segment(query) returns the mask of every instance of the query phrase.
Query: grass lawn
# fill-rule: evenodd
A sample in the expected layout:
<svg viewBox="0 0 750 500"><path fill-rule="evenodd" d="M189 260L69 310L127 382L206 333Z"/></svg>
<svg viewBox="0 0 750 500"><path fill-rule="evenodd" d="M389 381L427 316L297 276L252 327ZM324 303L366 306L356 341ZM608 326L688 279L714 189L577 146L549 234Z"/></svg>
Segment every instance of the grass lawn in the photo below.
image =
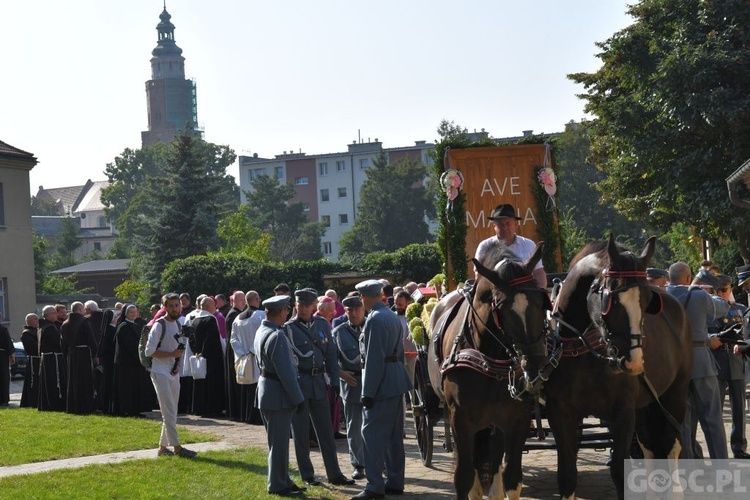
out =
<svg viewBox="0 0 750 500"><path fill-rule="evenodd" d="M157 448L162 422L152 420L95 415L73 415L57 412L40 412L34 409L24 408L1 408L0 413L0 466L7 466L51 460L95 455L114 452ZM195 432L180 428L179 433L182 443L189 443L213 441L218 439L213 435Z"/></svg>
<svg viewBox="0 0 750 500"><path fill-rule="evenodd" d="M267 451L249 448L240 450L202 452L194 459L184 459L177 457L162 457L157 459L129 461L116 464L99 465L0 479L0 490L4 498L169 498L177 499L196 498L246 498L251 499L280 498L266 494ZM306 499L341 499L349 497L342 492L320 486L307 488ZM292 476L298 485L303 485L297 473Z"/></svg>

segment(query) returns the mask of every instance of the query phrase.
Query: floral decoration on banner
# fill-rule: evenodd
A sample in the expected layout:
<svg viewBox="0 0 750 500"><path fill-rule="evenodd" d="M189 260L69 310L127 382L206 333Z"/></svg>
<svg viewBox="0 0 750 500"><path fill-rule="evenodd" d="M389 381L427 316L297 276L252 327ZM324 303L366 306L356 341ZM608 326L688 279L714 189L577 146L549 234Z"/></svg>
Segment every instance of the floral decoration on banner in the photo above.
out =
<svg viewBox="0 0 750 500"><path fill-rule="evenodd" d="M538 171L538 179L547 194L548 195L553 207L555 207L555 202L554 198L557 189L556 184L557 179L555 173L551 167L544 167Z"/></svg>
<svg viewBox="0 0 750 500"><path fill-rule="evenodd" d="M455 169L448 169L441 175L440 182L449 201L455 200L458 195L459 191L462 187L464 182L464 178L461 172Z"/></svg>

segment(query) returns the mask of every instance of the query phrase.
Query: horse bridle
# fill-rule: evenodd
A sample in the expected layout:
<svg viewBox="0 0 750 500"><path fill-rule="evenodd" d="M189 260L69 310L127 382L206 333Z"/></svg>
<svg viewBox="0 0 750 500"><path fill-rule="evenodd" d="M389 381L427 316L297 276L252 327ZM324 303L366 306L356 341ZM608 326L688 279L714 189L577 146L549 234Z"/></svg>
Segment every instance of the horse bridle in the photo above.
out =
<svg viewBox="0 0 750 500"><path fill-rule="evenodd" d="M602 271L604 280L599 290L602 320L601 325L603 328L605 341L609 344L612 334L604 319L609 314L613 302L617 300L619 294L623 292L636 287L640 289L644 285L647 275L646 271L633 270L623 271L618 271L606 269ZM635 279L636 281L611 290L607 285L607 279ZM644 336L642 332L638 334L628 334L628 339L636 341L635 345L631 345L631 348L642 348ZM594 280L590 294L598 287L598 280Z"/></svg>
<svg viewBox="0 0 750 500"><path fill-rule="evenodd" d="M530 273L513 279L509 283L512 293L507 295L504 299L497 301L493 296L490 313L493 317L494 322L502 337L509 339L512 346L508 347L492 330L489 326L478 314L472 302L468 301L472 316L482 324L484 328L506 352L515 365L520 364L517 346L521 346L522 350L526 347L534 345L547 336L549 329L548 324L541 330L536 338L528 342L517 339L507 333L502 326L499 316L499 311L505 301L510 297L518 293L537 292L545 295L548 310L552 309L551 303L547 291L536 286L521 286L534 282L535 278ZM537 383L546 381L552 371L558 364L562 349L558 347L548 354L546 361L540 366L537 376L527 384L531 388L535 387ZM510 396L517 400L521 400L524 394L528 392L526 386L519 391L516 386L512 370L508 388Z"/></svg>

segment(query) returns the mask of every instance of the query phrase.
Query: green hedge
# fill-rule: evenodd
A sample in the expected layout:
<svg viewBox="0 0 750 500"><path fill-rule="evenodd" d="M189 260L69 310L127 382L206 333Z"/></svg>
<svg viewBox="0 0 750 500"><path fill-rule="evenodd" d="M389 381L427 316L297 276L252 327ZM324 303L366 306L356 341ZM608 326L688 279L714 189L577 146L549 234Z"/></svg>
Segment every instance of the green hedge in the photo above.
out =
<svg viewBox="0 0 750 500"><path fill-rule="evenodd" d="M228 293L235 289L256 290L263 298L273 294L273 289L278 283L285 282L293 289L312 287L321 292L326 289L323 279L325 274L358 271L366 275L398 276L402 280L427 281L440 272L442 264L436 244L413 244L391 253L379 252L368 255L361 264L354 269L323 260L304 262L297 261L288 265L257 262L246 256L227 254L215 254L191 257L172 262L162 274L162 291L188 292L193 298L202 293Z"/></svg>

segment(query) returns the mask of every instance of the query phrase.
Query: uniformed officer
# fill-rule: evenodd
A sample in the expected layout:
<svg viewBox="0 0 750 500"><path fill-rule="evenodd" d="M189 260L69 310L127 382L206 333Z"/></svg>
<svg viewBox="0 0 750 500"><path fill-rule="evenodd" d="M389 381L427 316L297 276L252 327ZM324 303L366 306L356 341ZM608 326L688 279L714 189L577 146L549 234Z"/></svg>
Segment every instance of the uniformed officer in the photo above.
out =
<svg viewBox="0 0 750 500"><path fill-rule="evenodd" d="M401 325L396 315L381 301L382 283L376 280L369 280L357 284L356 288L360 292L365 310L369 312L363 328L362 344L364 364L362 377L363 433L367 484L365 489L351 499L383 498L385 494L402 495L404 487L405 461L403 435L404 423L403 394L412 388L404 364L404 351L402 339ZM386 480L382 476L385 465Z"/></svg>
<svg viewBox="0 0 750 500"><path fill-rule="evenodd" d="M715 289L719 287L716 277L702 268L691 281L691 268L684 262L678 262L671 265L669 269L670 283L666 291L674 296L684 305L691 328L693 345L693 362L686 414L683 423L681 459L703 458L703 451L696 439L697 424L700 422L706 441L710 457L714 459L728 459L726 435L722 417L720 391L717 375L716 363L710 353L710 348L717 347L721 342L715 338L709 338L707 333L708 325L727 314L729 309L727 302L720 297L709 295L705 288Z"/></svg>
<svg viewBox="0 0 750 500"><path fill-rule="evenodd" d="M732 426L730 436L730 447L735 458L750 458L750 454L746 452L747 443L745 433L745 368L742 356L734 354L734 344L725 342L711 351L717 361L719 369L718 377L721 390L722 410L725 397L728 391L732 420ZM715 322L709 329L709 334L718 334L736 325L741 326L747 308L741 304L729 301L732 294L731 277L724 275L718 275L720 285L716 292L721 297L729 303L730 310L726 315Z"/></svg>
<svg viewBox="0 0 750 500"><path fill-rule="evenodd" d="M360 347L360 338L364 321L364 308L360 296L351 296L343 299L342 303L345 310L346 322L337 326L332 333L338 353L341 395L343 400L350 460L354 470L351 476L354 479L364 479L364 452L362 434L362 410L361 397L362 367Z"/></svg>
<svg viewBox="0 0 750 500"><path fill-rule="evenodd" d="M294 484L289 475L289 430L293 413L303 408L303 396L299 386L297 372L288 340L280 326L285 321L291 298L287 296L275 296L263 301L266 316L257 332L253 346L261 372L256 395L256 405L260 410L266 428L269 451L267 492L283 496L301 496L303 489Z"/></svg>
<svg viewBox="0 0 750 500"><path fill-rule="evenodd" d="M313 316L317 302L317 290L306 288L295 292L298 314L285 324L285 330L298 363L299 380L304 400L303 410L292 417L292 428L298 467L303 480L310 485L321 484L314 476L314 468L310 458L310 447L309 436L311 419L316 434L323 459L329 483L335 485L352 485L355 481L345 477L339 468L326 388L326 374L331 381L339 381L339 371L336 348L332 341L330 326L326 320L321 317ZM337 382L334 387L337 393L339 387Z"/></svg>

